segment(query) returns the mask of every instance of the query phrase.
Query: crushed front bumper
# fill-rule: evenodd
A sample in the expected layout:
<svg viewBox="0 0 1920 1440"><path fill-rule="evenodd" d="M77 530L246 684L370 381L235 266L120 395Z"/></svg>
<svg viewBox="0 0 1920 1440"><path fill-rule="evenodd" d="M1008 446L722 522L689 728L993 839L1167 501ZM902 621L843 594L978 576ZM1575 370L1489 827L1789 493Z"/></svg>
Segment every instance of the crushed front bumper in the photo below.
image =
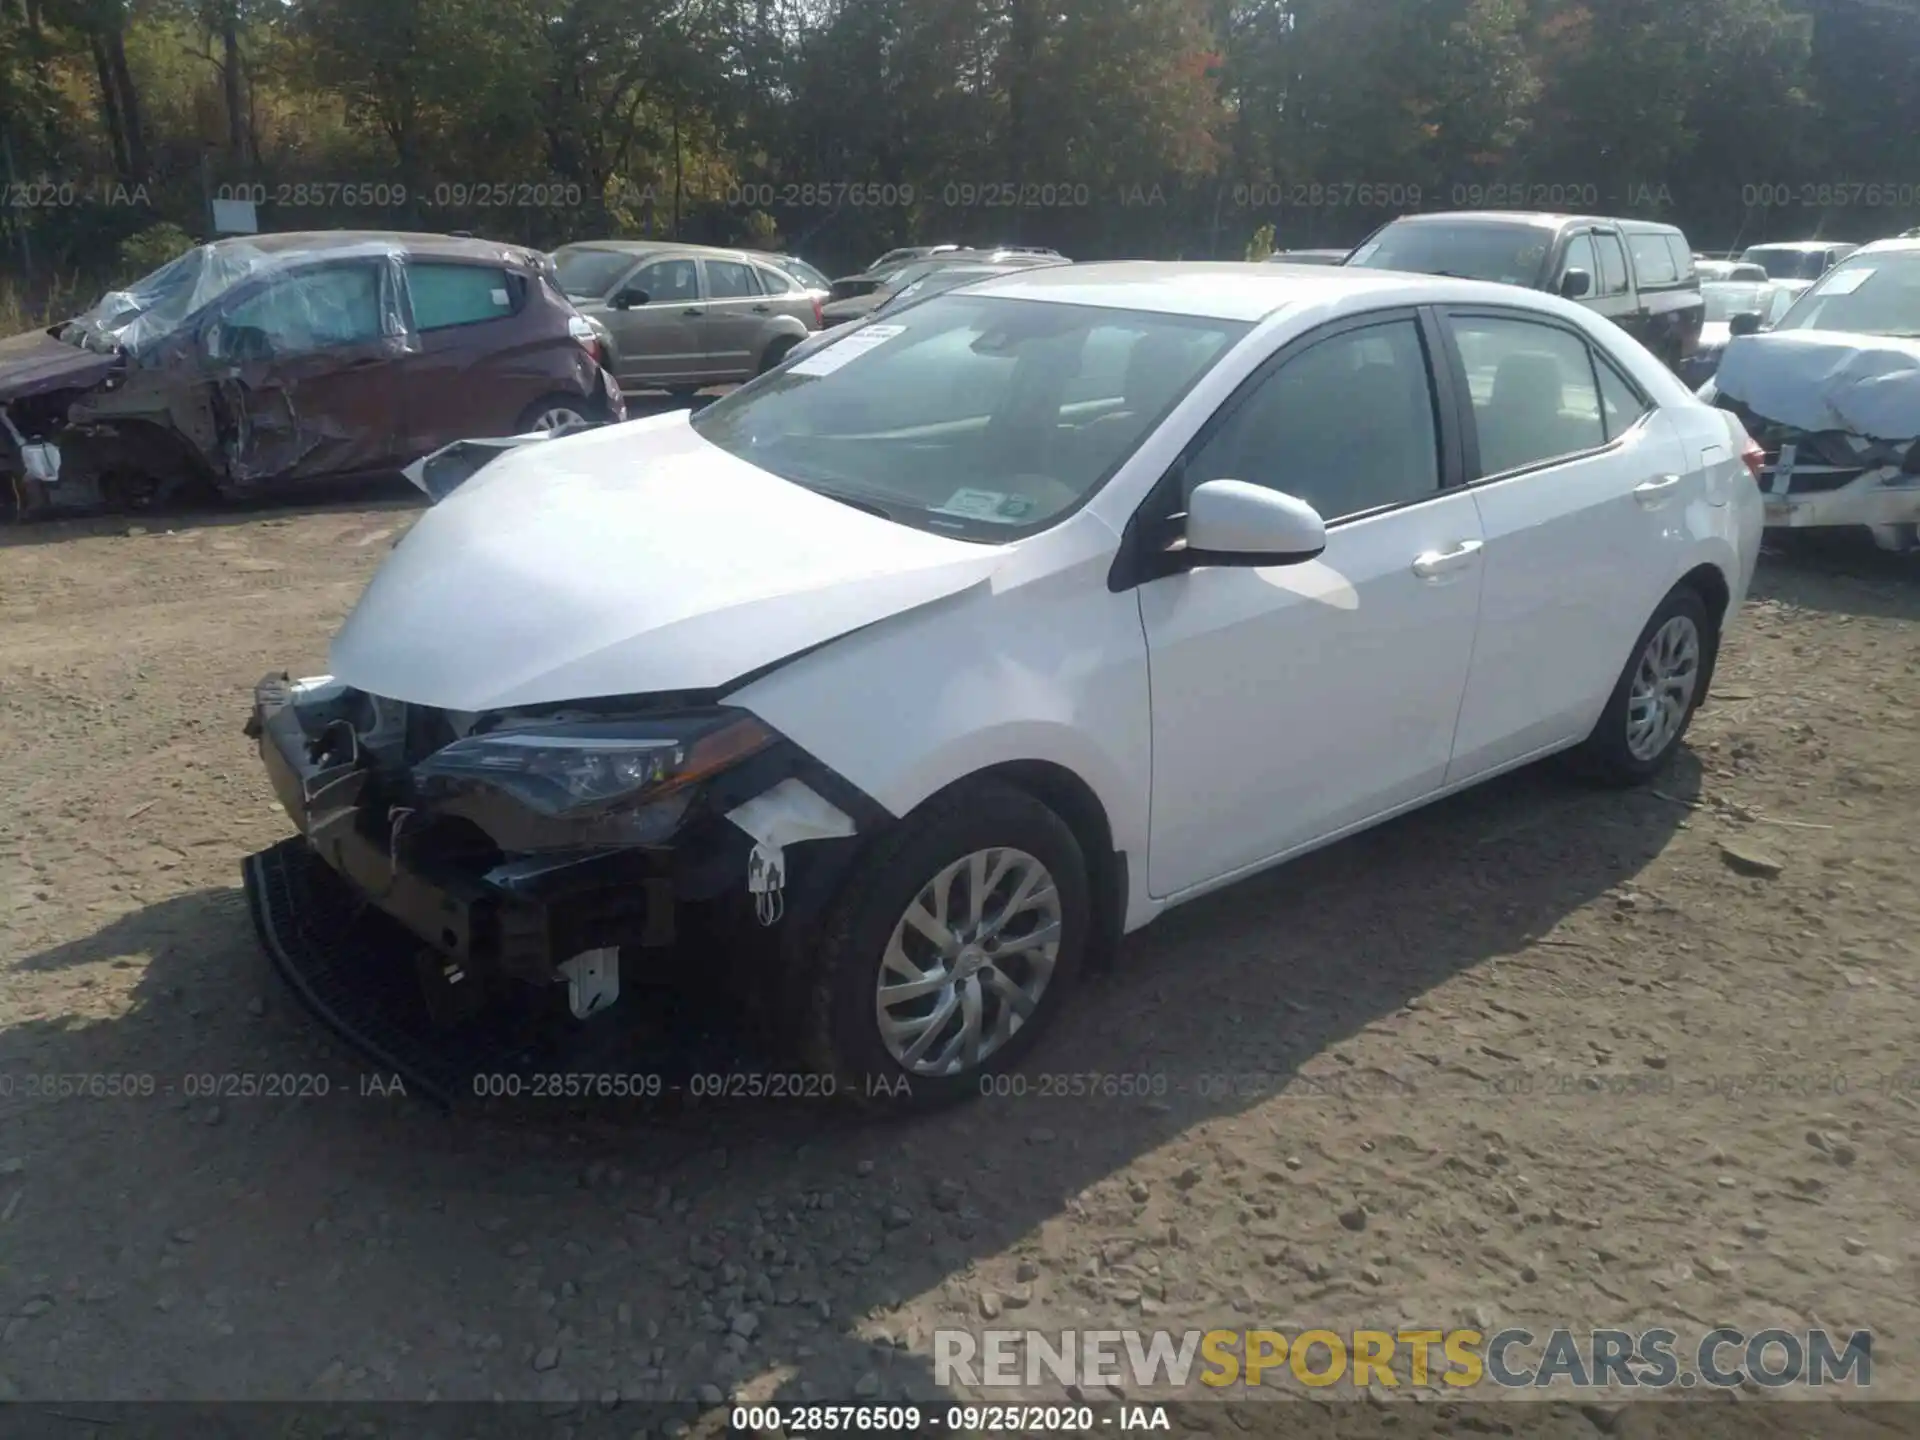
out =
<svg viewBox="0 0 1920 1440"><path fill-rule="evenodd" d="M300 833L247 859L243 870L252 917L274 966L310 1010L348 1042L429 1095L453 1105L475 1094L475 1076L581 1074L611 1041L626 1055L639 1043L653 1065L681 1064L692 1054L709 1070L742 1068L738 1034L701 1007L700 996L649 987L645 1007L620 1003L618 1024L578 1008L579 960L612 967L614 1000L637 951L670 961L665 972L711 973L717 956L674 952L686 906L695 906L695 935L720 911L751 912L753 862L770 854L786 879L788 926L817 910L860 845L857 836L891 818L870 799L784 741L708 783L700 814L658 847L516 856L483 846L442 844L432 814L418 827L412 797L392 764L371 764L349 719L334 718L346 687L280 675L258 683L248 727L278 799Z"/></svg>

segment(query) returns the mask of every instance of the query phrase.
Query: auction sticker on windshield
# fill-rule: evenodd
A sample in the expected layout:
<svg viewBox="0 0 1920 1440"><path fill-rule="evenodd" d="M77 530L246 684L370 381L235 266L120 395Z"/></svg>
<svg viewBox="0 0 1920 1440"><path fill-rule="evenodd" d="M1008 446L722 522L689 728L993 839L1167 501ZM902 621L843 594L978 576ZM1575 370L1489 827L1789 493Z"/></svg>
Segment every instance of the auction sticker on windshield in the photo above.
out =
<svg viewBox="0 0 1920 1440"><path fill-rule="evenodd" d="M1025 497L970 488L963 488L954 492L944 504L934 508L933 513L987 521L1004 522L1017 521L1026 517L1032 509L1032 502Z"/></svg>
<svg viewBox="0 0 1920 1440"><path fill-rule="evenodd" d="M1858 290L1876 271L1869 267L1862 267L1857 269L1844 271L1831 277L1821 291L1822 296L1850 294Z"/></svg>
<svg viewBox="0 0 1920 1440"><path fill-rule="evenodd" d="M902 332L905 327L900 325L869 325L830 343L821 350L791 366L789 373L816 376L830 374Z"/></svg>

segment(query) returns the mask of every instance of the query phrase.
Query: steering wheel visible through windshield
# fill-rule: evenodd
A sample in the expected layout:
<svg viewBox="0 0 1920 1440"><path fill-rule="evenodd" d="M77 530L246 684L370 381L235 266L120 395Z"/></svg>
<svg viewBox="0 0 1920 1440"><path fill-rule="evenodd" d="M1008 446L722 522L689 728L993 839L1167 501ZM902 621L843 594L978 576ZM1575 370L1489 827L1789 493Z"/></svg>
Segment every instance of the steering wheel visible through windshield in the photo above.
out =
<svg viewBox="0 0 1920 1440"><path fill-rule="evenodd" d="M766 471L911 526L997 543L1046 529L1091 496L1249 326L1236 322L989 296L945 294L904 309L889 323L871 323L713 403L690 422L706 440Z"/></svg>

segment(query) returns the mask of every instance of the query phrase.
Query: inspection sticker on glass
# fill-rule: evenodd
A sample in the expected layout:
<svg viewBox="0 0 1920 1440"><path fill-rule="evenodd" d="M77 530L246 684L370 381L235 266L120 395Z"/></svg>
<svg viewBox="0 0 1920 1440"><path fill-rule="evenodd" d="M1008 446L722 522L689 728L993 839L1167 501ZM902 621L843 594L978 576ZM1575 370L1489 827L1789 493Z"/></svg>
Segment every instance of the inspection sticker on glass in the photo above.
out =
<svg viewBox="0 0 1920 1440"><path fill-rule="evenodd" d="M1031 502L1025 497L971 488L963 488L954 492L944 504L934 508L934 513L987 521L1003 522L1020 519L1031 511Z"/></svg>
<svg viewBox="0 0 1920 1440"><path fill-rule="evenodd" d="M868 325L836 340L791 366L789 373L816 376L829 374L901 333L905 327L900 325Z"/></svg>

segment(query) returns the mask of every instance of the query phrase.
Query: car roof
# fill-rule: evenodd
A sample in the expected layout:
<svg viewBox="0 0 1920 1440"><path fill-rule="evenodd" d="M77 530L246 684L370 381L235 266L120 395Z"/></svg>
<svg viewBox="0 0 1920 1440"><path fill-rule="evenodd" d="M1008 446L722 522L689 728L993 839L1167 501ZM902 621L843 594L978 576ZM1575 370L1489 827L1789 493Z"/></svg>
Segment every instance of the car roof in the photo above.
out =
<svg viewBox="0 0 1920 1440"><path fill-rule="evenodd" d="M754 260L765 261L778 258L769 253L675 241L607 239L569 243L558 248L554 253L588 251L616 253L636 258L658 255L682 255L739 260Z"/></svg>
<svg viewBox="0 0 1920 1440"><path fill-rule="evenodd" d="M211 243L215 252L242 253L250 251L288 261L304 254L321 255L331 251L356 250L378 247L399 250L407 254L439 258L481 260L498 264L503 256L516 258L539 255L537 248L471 237L425 232L358 230L325 230L270 233L229 237Z"/></svg>
<svg viewBox="0 0 1920 1440"><path fill-rule="evenodd" d="M972 294L1256 323L1285 308L1359 297L1382 303L1487 303L1536 308L1535 292L1501 284L1374 269L1246 262L1118 261L1021 268L977 283Z"/></svg>
<svg viewBox="0 0 1920 1440"><path fill-rule="evenodd" d="M1393 223L1426 224L1436 223L1515 224L1546 229L1557 229L1570 224L1611 224L1628 233L1653 233L1678 236L1682 234L1679 228L1662 222L1648 221L1586 214L1526 211L1461 211L1420 212L1403 216Z"/></svg>
<svg viewBox="0 0 1920 1440"><path fill-rule="evenodd" d="M1920 231L1913 234L1887 238L1856 247L1847 258L1852 259L1863 254L1911 253L1920 251Z"/></svg>

